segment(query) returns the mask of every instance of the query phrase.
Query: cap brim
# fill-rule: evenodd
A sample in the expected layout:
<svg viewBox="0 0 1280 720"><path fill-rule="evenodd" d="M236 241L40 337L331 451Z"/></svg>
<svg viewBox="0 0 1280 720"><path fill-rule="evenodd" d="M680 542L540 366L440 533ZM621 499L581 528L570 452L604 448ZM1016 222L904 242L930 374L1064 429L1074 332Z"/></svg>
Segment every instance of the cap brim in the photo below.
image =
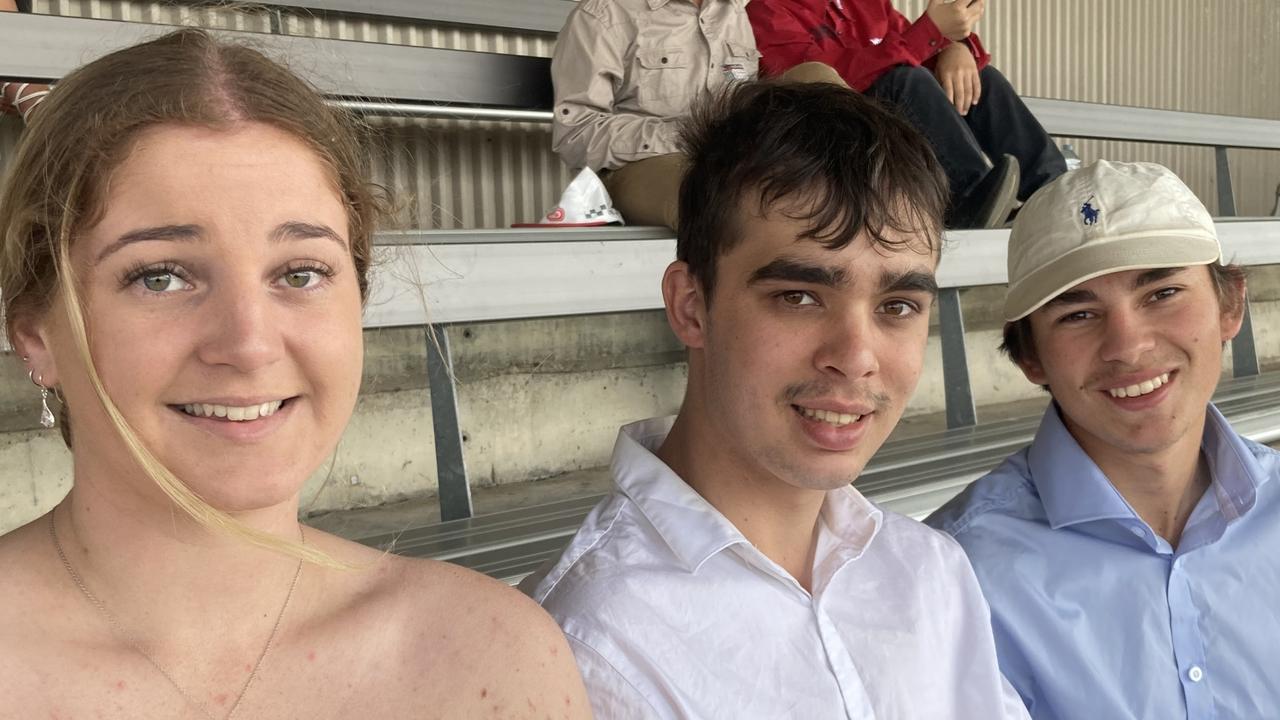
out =
<svg viewBox="0 0 1280 720"><path fill-rule="evenodd" d="M1209 264L1221 260L1221 251L1216 240L1202 235L1162 235L1150 238L1143 246L1135 247L1133 241L1085 245L1063 256L1030 274L1008 289L1004 309L1005 319L1011 323L1027 316L1063 292L1076 285L1099 276L1122 271Z"/></svg>

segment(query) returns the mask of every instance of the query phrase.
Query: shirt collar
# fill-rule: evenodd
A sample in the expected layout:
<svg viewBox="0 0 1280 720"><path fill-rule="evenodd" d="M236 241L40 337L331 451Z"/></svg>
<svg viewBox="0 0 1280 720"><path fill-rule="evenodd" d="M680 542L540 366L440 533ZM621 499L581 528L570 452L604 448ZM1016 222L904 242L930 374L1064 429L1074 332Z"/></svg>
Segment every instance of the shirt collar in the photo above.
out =
<svg viewBox="0 0 1280 720"><path fill-rule="evenodd" d="M883 523L883 512L850 485L831 490L827 493L821 512L824 530L831 533L839 542L844 553L851 560L862 556L877 534Z"/></svg>
<svg viewBox="0 0 1280 720"><path fill-rule="evenodd" d="M633 501L689 571L696 571L706 560L731 545L748 542L738 529L655 455L672 426L675 416L640 421L624 426L619 432L611 463L612 474L620 491Z"/></svg>
<svg viewBox="0 0 1280 720"><path fill-rule="evenodd" d="M1228 524L1244 515L1255 506L1258 487L1268 476L1245 441L1230 425L1214 405L1209 404L1202 443L1202 450L1208 463L1219 508Z"/></svg>
<svg viewBox="0 0 1280 720"><path fill-rule="evenodd" d="M675 0L647 0L647 4L650 10L653 11L657 10L674 1ZM729 0L736 6L744 6L751 0ZM719 0L704 0L704 3L713 3Z"/></svg>
<svg viewBox="0 0 1280 720"><path fill-rule="evenodd" d="M1032 479L1041 499L1050 525L1054 529L1076 524L1105 519L1139 519L1137 515L1062 423L1056 403L1050 403L1027 455ZM1229 522L1241 516L1255 505L1257 484L1266 476L1253 453L1214 406L1208 405L1202 447L1210 468L1212 487L1223 515Z"/></svg>
<svg viewBox="0 0 1280 720"><path fill-rule="evenodd" d="M612 474L620 491L635 503L687 570L694 572L711 557L731 546L742 545L758 553L743 534L712 505L694 490L654 454L669 433L675 418L671 416L646 420L626 425L620 430L611 461ZM861 557L882 525L882 512L849 485L827 492L821 512L822 527L819 534L830 533L840 551L840 564Z"/></svg>
<svg viewBox="0 0 1280 720"><path fill-rule="evenodd" d="M1033 481L1043 503L1050 526L1055 529L1075 524L1105 519L1137 518L1136 514L1066 428L1059 415L1056 403L1050 403L1028 452L1028 461Z"/></svg>

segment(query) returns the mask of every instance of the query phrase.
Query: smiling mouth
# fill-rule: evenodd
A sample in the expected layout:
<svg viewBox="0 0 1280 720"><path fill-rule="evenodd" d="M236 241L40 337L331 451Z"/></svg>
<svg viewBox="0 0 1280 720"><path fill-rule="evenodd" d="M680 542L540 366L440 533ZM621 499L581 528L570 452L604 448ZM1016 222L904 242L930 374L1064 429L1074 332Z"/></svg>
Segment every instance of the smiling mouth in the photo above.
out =
<svg viewBox="0 0 1280 720"><path fill-rule="evenodd" d="M827 423L837 427L843 427L858 422L864 415L841 413L818 409L809 408L798 405L791 405L802 416L809 419Z"/></svg>
<svg viewBox="0 0 1280 720"><path fill-rule="evenodd" d="M1152 392L1168 383L1170 378L1170 373L1166 372L1156 377L1136 384L1118 388L1113 388L1106 390L1113 398L1131 398L1146 395Z"/></svg>
<svg viewBox="0 0 1280 720"><path fill-rule="evenodd" d="M245 406L236 406L202 403L195 403L173 406L188 415L200 418L211 418L233 422L247 422L270 416L274 414L290 400L286 399Z"/></svg>

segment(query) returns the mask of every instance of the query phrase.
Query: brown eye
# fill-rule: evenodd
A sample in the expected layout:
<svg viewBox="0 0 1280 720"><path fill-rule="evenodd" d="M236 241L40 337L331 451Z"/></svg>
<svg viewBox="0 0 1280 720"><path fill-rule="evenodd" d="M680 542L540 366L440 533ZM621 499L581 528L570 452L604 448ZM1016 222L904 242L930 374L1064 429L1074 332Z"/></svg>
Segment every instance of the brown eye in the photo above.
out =
<svg viewBox="0 0 1280 720"><path fill-rule="evenodd" d="M902 300L894 300L886 302L882 306L882 312L893 317L904 318L915 314L919 312L919 308L910 302Z"/></svg>
<svg viewBox="0 0 1280 720"><path fill-rule="evenodd" d="M817 304L816 300L810 293L802 291L788 291L780 294L779 296L785 304L794 306L811 305Z"/></svg>

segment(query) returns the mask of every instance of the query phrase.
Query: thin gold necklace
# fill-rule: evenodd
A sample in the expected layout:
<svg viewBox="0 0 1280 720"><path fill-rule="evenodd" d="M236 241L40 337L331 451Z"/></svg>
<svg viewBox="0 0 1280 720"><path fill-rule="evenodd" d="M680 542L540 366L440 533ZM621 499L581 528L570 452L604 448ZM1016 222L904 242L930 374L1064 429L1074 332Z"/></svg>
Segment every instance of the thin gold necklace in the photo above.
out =
<svg viewBox="0 0 1280 720"><path fill-rule="evenodd" d="M150 663L189 704L210 720L220 720L206 706L193 698L156 659L125 631L117 619L89 589L71 564L59 540L54 519L54 512L51 510L49 526L50 534L57 553L65 569L79 590L106 620L113 635L128 645ZM249 675L229 711L222 720L231 720L240 706L244 696L256 678L260 667L271 649L299 579L303 564L300 559L284 602L263 648ZM299 526L300 536L303 529ZM301 540L305 544L305 535Z"/></svg>

